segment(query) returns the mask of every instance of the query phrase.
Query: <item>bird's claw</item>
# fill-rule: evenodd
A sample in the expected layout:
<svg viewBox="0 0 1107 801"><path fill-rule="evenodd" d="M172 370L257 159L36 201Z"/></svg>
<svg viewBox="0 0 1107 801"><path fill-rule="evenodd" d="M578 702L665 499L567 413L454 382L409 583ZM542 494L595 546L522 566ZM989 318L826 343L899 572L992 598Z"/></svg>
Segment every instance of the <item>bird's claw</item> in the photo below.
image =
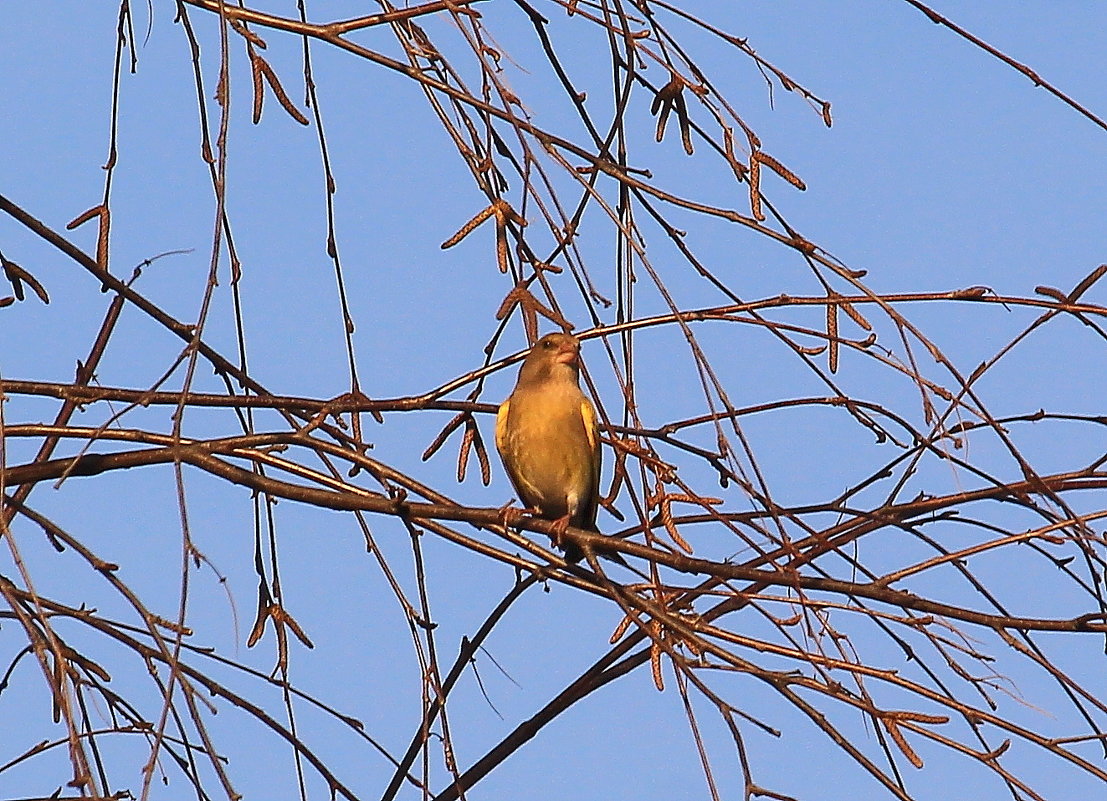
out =
<svg viewBox="0 0 1107 801"><path fill-rule="evenodd" d="M553 521L549 535L553 544L561 550L565 550L563 543L564 537L569 527L572 516L568 514Z"/></svg>
<svg viewBox="0 0 1107 801"><path fill-rule="evenodd" d="M508 528L517 527L517 524L526 516L536 514L538 510L522 507L516 507L510 501L498 509L500 517L500 521L504 528Z"/></svg>

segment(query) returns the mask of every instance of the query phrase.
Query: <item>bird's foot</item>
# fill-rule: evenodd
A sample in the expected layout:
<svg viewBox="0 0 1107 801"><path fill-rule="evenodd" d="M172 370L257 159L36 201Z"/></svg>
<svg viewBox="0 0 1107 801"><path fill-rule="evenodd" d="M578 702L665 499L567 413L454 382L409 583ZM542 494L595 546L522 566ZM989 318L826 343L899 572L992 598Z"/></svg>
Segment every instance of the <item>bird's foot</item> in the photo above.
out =
<svg viewBox="0 0 1107 801"><path fill-rule="evenodd" d="M508 528L517 527L518 523L526 516L532 516L537 514L538 510L529 508L514 506L511 501L498 509L500 517L500 521L504 528Z"/></svg>
<svg viewBox="0 0 1107 801"><path fill-rule="evenodd" d="M553 521L549 535L554 546L562 551L567 562L574 563L580 561L583 556L583 551L576 543L565 540L565 535L570 525L572 515L568 514Z"/></svg>
<svg viewBox="0 0 1107 801"><path fill-rule="evenodd" d="M550 533L552 543L557 547L564 550L564 536L569 527L572 515L568 514L553 521Z"/></svg>

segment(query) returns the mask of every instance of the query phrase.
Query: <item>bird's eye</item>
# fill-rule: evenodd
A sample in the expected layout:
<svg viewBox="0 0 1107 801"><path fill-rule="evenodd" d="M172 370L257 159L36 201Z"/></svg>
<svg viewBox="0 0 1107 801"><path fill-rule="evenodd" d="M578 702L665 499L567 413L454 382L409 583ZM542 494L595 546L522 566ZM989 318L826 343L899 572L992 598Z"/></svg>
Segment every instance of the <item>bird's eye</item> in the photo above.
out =
<svg viewBox="0 0 1107 801"><path fill-rule="evenodd" d="M542 344L543 344L543 347L548 349L552 347L554 343L550 340L544 340Z"/></svg>

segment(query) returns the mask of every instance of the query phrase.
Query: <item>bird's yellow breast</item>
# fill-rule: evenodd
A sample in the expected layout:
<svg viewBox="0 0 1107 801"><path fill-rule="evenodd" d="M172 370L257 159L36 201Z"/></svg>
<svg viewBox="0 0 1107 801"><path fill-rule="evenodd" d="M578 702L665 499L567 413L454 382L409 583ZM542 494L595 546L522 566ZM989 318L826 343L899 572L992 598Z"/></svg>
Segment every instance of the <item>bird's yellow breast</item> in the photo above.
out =
<svg viewBox="0 0 1107 801"><path fill-rule="evenodd" d="M590 403L575 385L552 382L548 385L531 388L525 392L516 391L500 408L497 421L497 445L509 474L525 505L539 508L545 517L556 518L569 514L578 518L576 525L594 525L594 505L598 480L599 454L594 414Z"/></svg>

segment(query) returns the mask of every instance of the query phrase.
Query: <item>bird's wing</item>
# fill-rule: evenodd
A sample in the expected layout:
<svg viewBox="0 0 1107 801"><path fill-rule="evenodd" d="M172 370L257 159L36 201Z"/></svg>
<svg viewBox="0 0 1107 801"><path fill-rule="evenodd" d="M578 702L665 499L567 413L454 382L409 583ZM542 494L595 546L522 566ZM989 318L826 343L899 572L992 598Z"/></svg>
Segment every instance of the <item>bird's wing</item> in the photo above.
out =
<svg viewBox="0 0 1107 801"><path fill-rule="evenodd" d="M502 455L505 451L506 443L506 435L510 398L501 403L497 412L495 432L495 441L497 449Z"/></svg>
<svg viewBox="0 0 1107 801"><path fill-rule="evenodd" d="M600 493L600 478L602 454L597 417L594 407L587 397L582 397L580 409L586 436L592 451L592 469L589 498L590 508L587 519L592 529L596 529L595 523L598 510Z"/></svg>
<svg viewBox="0 0 1107 801"><path fill-rule="evenodd" d="M500 404L497 414L495 434L496 446L508 477L521 503L525 506L536 506L538 494L536 490L524 482L518 471L515 454L510 447L507 433L510 398Z"/></svg>

